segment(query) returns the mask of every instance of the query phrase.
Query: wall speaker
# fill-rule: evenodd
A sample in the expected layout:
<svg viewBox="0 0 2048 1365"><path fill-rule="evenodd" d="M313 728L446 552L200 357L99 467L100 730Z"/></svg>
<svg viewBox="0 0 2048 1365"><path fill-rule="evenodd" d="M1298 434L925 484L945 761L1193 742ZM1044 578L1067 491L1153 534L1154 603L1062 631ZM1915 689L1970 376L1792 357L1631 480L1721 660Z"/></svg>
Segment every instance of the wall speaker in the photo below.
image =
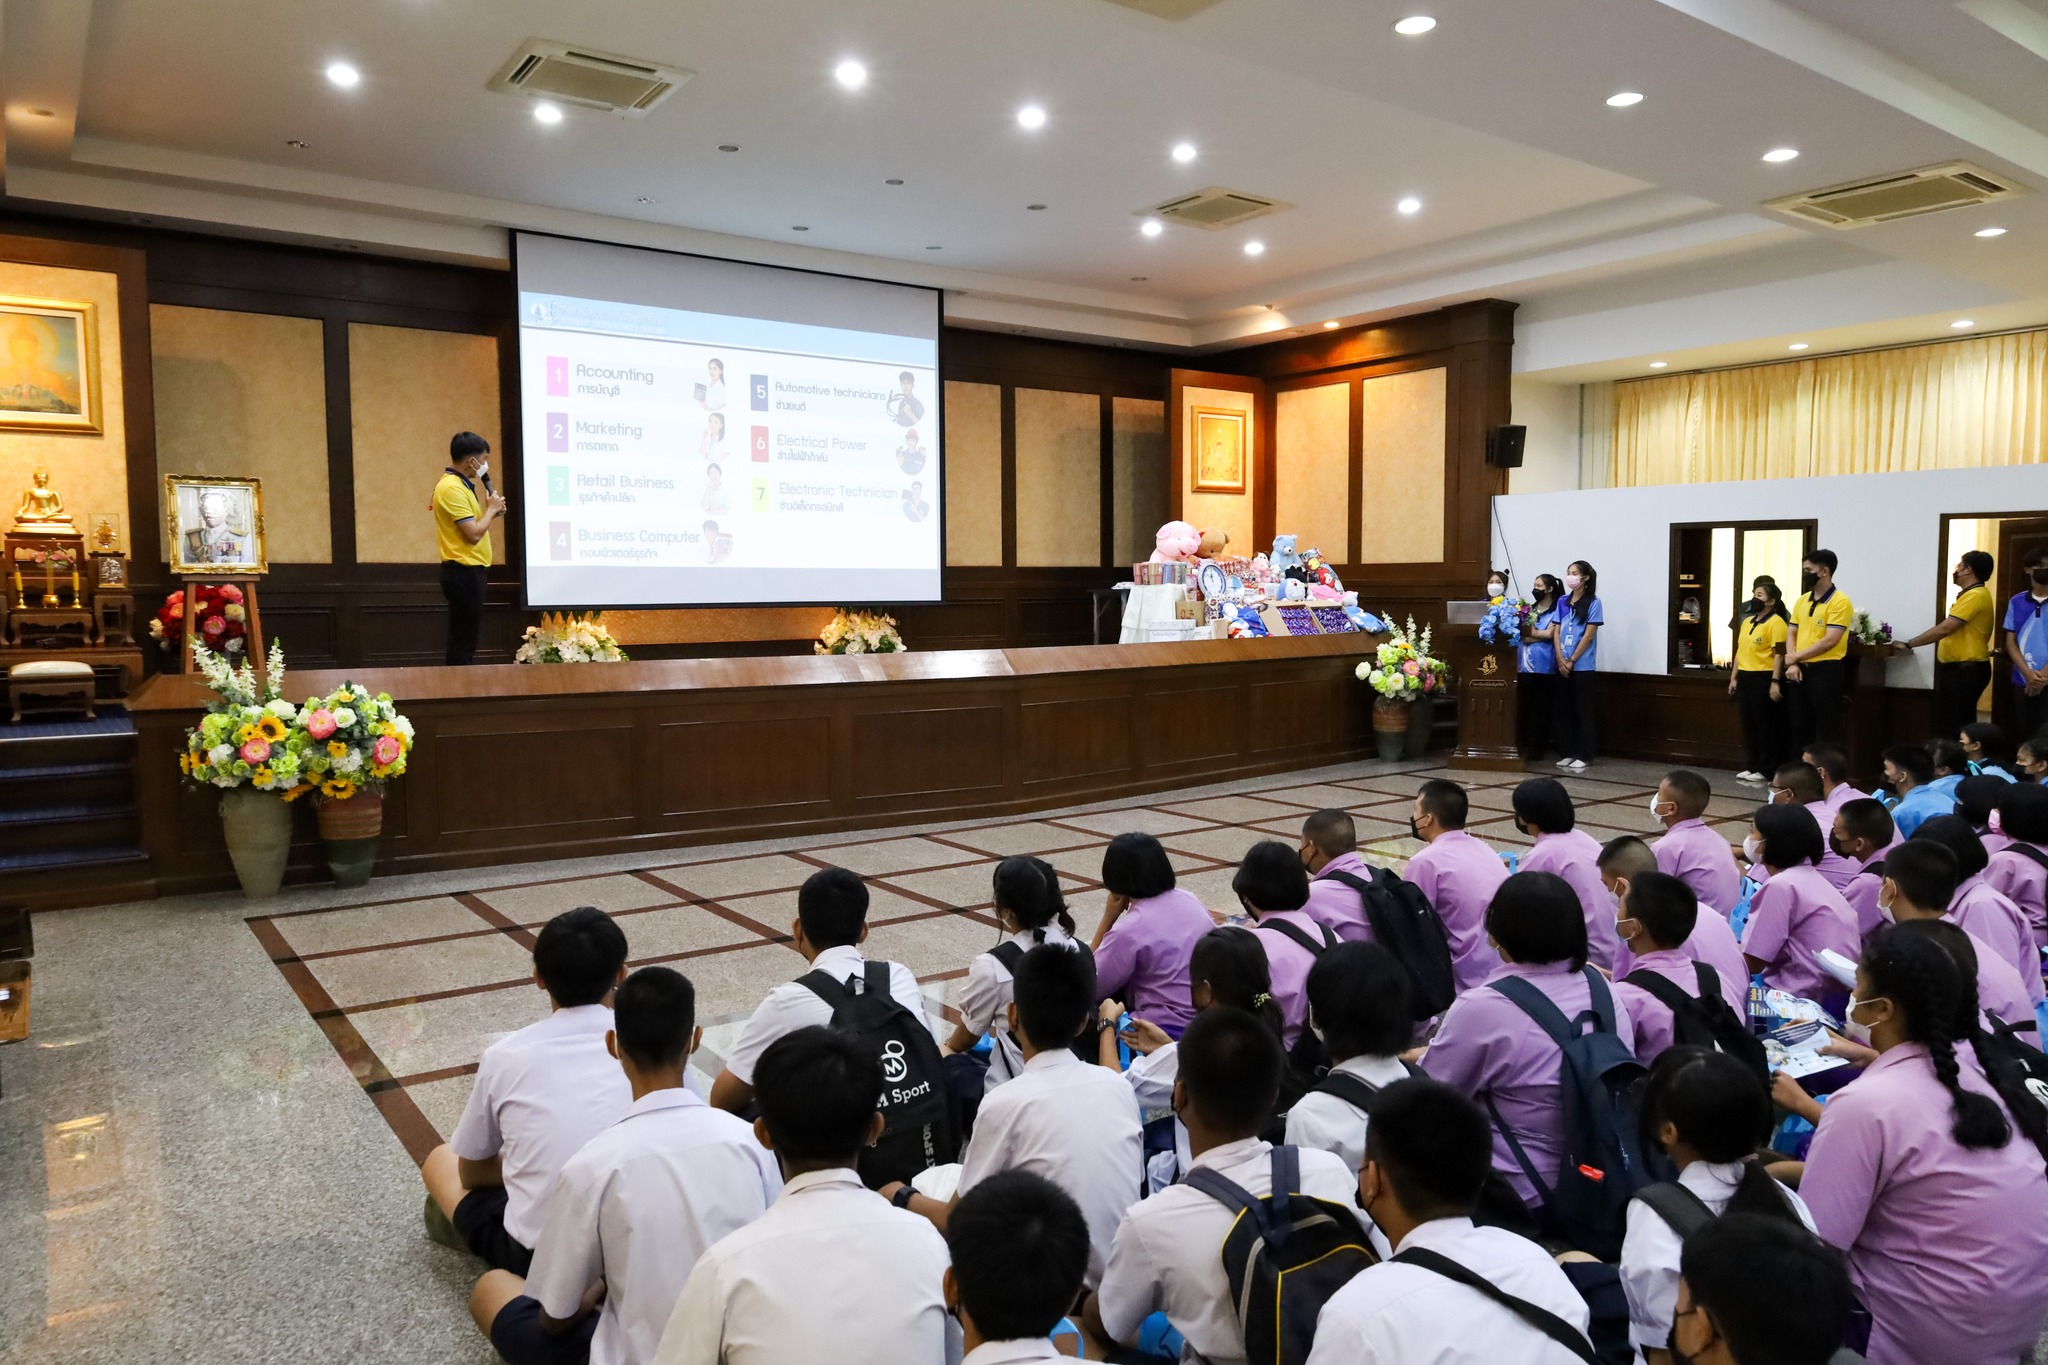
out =
<svg viewBox="0 0 2048 1365"><path fill-rule="evenodd" d="M1519 468L1522 464L1526 432L1526 425L1502 425L1493 429L1488 436L1486 451L1486 464L1491 467L1507 469Z"/></svg>

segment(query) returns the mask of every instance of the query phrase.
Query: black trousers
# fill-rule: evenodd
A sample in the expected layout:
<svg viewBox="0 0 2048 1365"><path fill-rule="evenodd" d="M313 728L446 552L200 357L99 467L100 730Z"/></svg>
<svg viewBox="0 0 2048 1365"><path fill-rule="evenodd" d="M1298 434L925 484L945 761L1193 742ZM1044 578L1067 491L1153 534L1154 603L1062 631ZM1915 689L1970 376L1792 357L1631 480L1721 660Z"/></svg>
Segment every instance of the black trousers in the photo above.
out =
<svg viewBox="0 0 2048 1365"><path fill-rule="evenodd" d="M1771 777L1786 760L1786 720L1784 703L1770 698L1771 672L1763 670L1739 670L1736 674L1736 693L1751 771Z"/></svg>
<svg viewBox="0 0 2048 1365"><path fill-rule="evenodd" d="M1556 706L1555 693L1557 674L1525 672L1519 674L1517 679L1519 740L1524 758L1532 760L1544 757L1552 747L1553 714Z"/></svg>
<svg viewBox="0 0 2048 1365"><path fill-rule="evenodd" d="M1558 747L1561 757L1589 761L1596 755L1596 724L1597 674L1589 671L1575 670L1557 675L1555 688L1556 702L1554 710Z"/></svg>
<svg viewBox="0 0 2048 1365"><path fill-rule="evenodd" d="M462 564L444 560L441 564L441 585L449 610L448 633L445 663L449 665L468 665L472 663L477 646L489 570L488 566Z"/></svg>
<svg viewBox="0 0 2048 1365"><path fill-rule="evenodd" d="M1976 722L1978 701L1991 678L1991 664L1987 661L1935 663L1933 695L1933 738L1954 741L1962 728Z"/></svg>
<svg viewBox="0 0 2048 1365"><path fill-rule="evenodd" d="M1796 754L1819 741L1843 742L1846 680L1846 660L1800 663L1803 677L1790 691L1790 733L1786 752Z"/></svg>
<svg viewBox="0 0 2048 1365"><path fill-rule="evenodd" d="M2036 696L2027 696L2024 686L2013 685L2013 713L2016 731L2010 738L2015 746L2030 741L2048 726L2048 688Z"/></svg>

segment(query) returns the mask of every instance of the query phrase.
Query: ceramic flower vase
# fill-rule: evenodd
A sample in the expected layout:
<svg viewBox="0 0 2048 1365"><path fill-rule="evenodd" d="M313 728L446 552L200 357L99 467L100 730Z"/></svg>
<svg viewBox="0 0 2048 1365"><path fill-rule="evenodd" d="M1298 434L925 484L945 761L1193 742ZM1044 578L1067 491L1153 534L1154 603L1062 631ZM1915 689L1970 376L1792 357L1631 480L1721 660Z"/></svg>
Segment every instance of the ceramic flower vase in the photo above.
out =
<svg viewBox="0 0 2048 1365"><path fill-rule="evenodd" d="M384 798L381 793L359 791L343 800L322 796L316 799L316 815L318 830L335 885L342 888L361 887L371 879L383 817Z"/></svg>
<svg viewBox="0 0 2048 1365"><path fill-rule="evenodd" d="M250 787L238 787L223 792L219 806L225 840L245 897L256 900L275 896L281 884L291 843L292 816L290 807L278 796Z"/></svg>
<svg viewBox="0 0 2048 1365"><path fill-rule="evenodd" d="M1430 746L1434 721L1434 707L1431 697L1419 694L1408 702L1408 723L1405 756L1412 759L1422 757Z"/></svg>
<svg viewBox="0 0 2048 1365"><path fill-rule="evenodd" d="M1400 761L1405 755L1410 727L1411 704L1404 698L1400 699L1381 697L1374 700L1372 712L1373 731L1379 758L1383 761Z"/></svg>

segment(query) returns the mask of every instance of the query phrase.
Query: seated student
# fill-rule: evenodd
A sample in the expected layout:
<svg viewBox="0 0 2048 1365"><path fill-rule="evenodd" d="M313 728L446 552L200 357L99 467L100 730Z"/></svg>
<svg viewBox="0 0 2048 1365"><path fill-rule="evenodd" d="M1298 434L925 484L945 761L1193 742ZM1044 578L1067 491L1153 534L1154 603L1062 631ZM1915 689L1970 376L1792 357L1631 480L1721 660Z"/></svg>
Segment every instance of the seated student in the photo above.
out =
<svg viewBox="0 0 2048 1365"><path fill-rule="evenodd" d="M465 1245L494 1268L526 1275L560 1169L588 1140L624 1116L633 1102L631 1087L604 1043L613 1025L612 992L625 975L627 939L610 917L593 907L579 907L553 917L537 935L534 952L535 980L549 995L551 1014L486 1047L462 1116L449 1142L431 1151L420 1169L430 1197L429 1221L444 1214Z"/></svg>
<svg viewBox="0 0 2048 1365"><path fill-rule="evenodd" d="M1868 794L1852 786L1848 781L1850 759L1846 749L1840 744L1830 741L1820 741L1805 747L1800 759L1815 768L1822 780L1823 801L1832 813L1849 801L1867 798Z"/></svg>
<svg viewBox="0 0 2048 1365"><path fill-rule="evenodd" d="M1012 997L1012 967L1004 965L1038 944L1071 945L1082 955L1073 937L1076 927L1060 893L1056 870L1039 859L1013 856L998 863L993 874L993 902L996 918L1008 934L999 950L977 954L971 961L959 995L960 1020L946 1046L952 1053L966 1054L984 1034L992 1039L984 1089L991 1090L1020 1073L1023 1063L1020 1050L1009 1029L1006 1012Z"/></svg>
<svg viewBox="0 0 2048 1365"><path fill-rule="evenodd" d="M857 992L865 989L864 974L867 964L858 946L867 936L868 890L861 878L846 868L832 867L811 874L799 891L791 945L811 966L805 976L771 989L756 1008L713 1085L709 1100L713 1106L738 1114L754 1100L754 1066L772 1042L801 1028L831 1024L834 1006L805 983L811 973L821 973ZM921 1021L928 1019L915 976L901 964L889 962L889 995Z"/></svg>
<svg viewBox="0 0 2048 1365"><path fill-rule="evenodd" d="M1493 895L1508 876L1504 863L1491 847L1465 831L1469 807L1467 793L1456 783L1442 778L1423 782L1409 821L1411 834L1425 845L1408 859L1403 876L1424 892L1444 924L1452 955L1456 983L1460 991L1484 982L1501 964L1486 940L1485 919Z"/></svg>
<svg viewBox="0 0 2048 1365"><path fill-rule="evenodd" d="M1734 1012L1737 1019L1746 1019L1746 999L1740 1006L1717 969L1690 956L1682 946L1694 933L1698 919L1713 913L1699 906L1689 886L1677 878L1649 871L1633 878L1616 913L1615 930L1628 947L1632 961L1626 973L1617 973L1613 989L1635 1028L1635 1054L1646 1066L1675 1043L1676 1022L1672 1008L1657 997L1654 985L1641 985L1641 974L1650 973L1670 983L1687 998L1701 997L1702 966L1712 978L1714 999ZM1746 998L1746 975L1736 985Z"/></svg>
<svg viewBox="0 0 2048 1365"><path fill-rule="evenodd" d="M1933 758L1924 746L1898 745L1883 750L1884 778L1896 797L1889 809L1901 838L1909 838L1921 821L1936 815L1953 813L1954 803L1953 789L1957 782L1940 785L1936 779Z"/></svg>
<svg viewBox="0 0 2048 1365"><path fill-rule="evenodd" d="M1933 762L1937 785L1945 784L1951 795L1961 781L1975 773L1966 751L1956 739L1938 736L1928 740L1925 745Z"/></svg>
<svg viewBox="0 0 2048 1365"><path fill-rule="evenodd" d="M1320 1034L1330 1065L1329 1073L1291 1106L1285 1132L1287 1144L1332 1152L1354 1171L1362 1165L1368 1112L1358 1101L1412 1074L1399 1055L1407 1049L1414 1032L1407 972L1390 952L1374 943L1347 943L1323 954L1310 971L1307 983L1310 1026Z"/></svg>
<svg viewBox="0 0 2048 1365"><path fill-rule="evenodd" d="M1835 1093L1820 1115L1799 1188L1822 1237L1846 1253L1852 1283L1873 1321L1867 1357L1873 1365L2008 1365L2033 1347L2048 1319L2048 1185L2035 1144L2044 1124L2039 1106L2020 1090L2012 1099L1999 1094L1978 1067L1959 1065L1954 1038L1969 1012L1970 985L1936 942L1895 929L1884 929L1865 946L1847 1019L1849 1031L1879 1054L1859 1078Z"/></svg>
<svg viewBox="0 0 2048 1365"><path fill-rule="evenodd" d="M710 1107L684 1086L686 1059L701 1041L692 983L669 967L649 966L632 973L616 990L614 1030L604 1040L632 1088L633 1102L625 1117L593 1138L562 1167L527 1278L496 1269L479 1280L471 1299L471 1313L502 1358L513 1365L592 1361L602 1365L648 1365L654 1358L678 1294L707 1246L761 1216L782 1188L781 1175L746 1123ZM591 1308L601 1292L602 1310Z"/></svg>
<svg viewBox="0 0 2048 1365"><path fill-rule="evenodd" d="M859 1154L885 1127L878 1105L885 1084L882 1061L858 1040L828 1027L810 1026L782 1035L764 1050L751 1070L761 1116L754 1123L756 1138L775 1155L786 1183L777 1199L759 1218L708 1247L691 1272L668 1321L654 1365L770 1365L829 1361L836 1365L938 1365L959 1359L958 1329L949 1316L942 1287L949 1258L944 1240L927 1220L898 1208L863 1186L855 1167Z"/></svg>
<svg viewBox="0 0 2048 1365"><path fill-rule="evenodd" d="M1821 778L1818 769L1802 762L1782 766L1772 778L1771 797L1773 804L1803 806L1813 818L1824 836L1831 827L1833 814L1822 794ZM1822 877L1839 890L1847 886L1859 870L1854 864L1836 854L1825 844L1814 865Z"/></svg>
<svg viewBox="0 0 2048 1365"><path fill-rule="evenodd" d="M1741 943L1750 972L1763 974L1766 985L1814 1001L1840 996L1841 990L1820 964L1818 954L1826 948L1854 960L1859 943L1854 914L1842 896L1814 867L1825 847L1813 815L1800 805L1768 805L1757 808L1744 850L1750 861L1770 874L1753 896Z"/></svg>
<svg viewBox="0 0 2048 1365"><path fill-rule="evenodd" d="M1986 882L2017 905L2026 916L2037 946L2048 947L2048 789L2034 784L2016 784L1999 799L1997 828L2007 843L1990 856L1984 875Z"/></svg>
<svg viewBox="0 0 2048 1365"><path fill-rule="evenodd" d="M1877 892L1881 883L1884 854L1899 841L1889 811L1876 799L1859 798L1843 803L1835 813L1828 837L1830 851L1858 868L1854 876L1840 889L1856 918L1859 936L1866 937L1883 923L1877 909Z"/></svg>
<svg viewBox="0 0 2048 1365"><path fill-rule="evenodd" d="M945 1302L960 1324L966 1356L961 1365L1006 1365L1063 1359L1049 1339L1080 1294L1090 1246L1087 1225L1076 1203L1053 1181L1015 1169L992 1176L958 1201L948 1222L947 1239L951 1262L944 1279Z"/></svg>
<svg viewBox="0 0 2048 1365"><path fill-rule="evenodd" d="M1683 879L1693 890L1701 905L1724 916L1733 911L1740 898L1742 877L1728 839L1703 821L1713 795L1709 782L1698 773L1681 769L1665 775L1651 801L1651 813L1668 831L1650 845L1659 871Z"/></svg>
<svg viewBox="0 0 2048 1365"><path fill-rule="evenodd" d="M1985 882L1983 874L1989 862L1980 839L1961 816L1937 816L1923 823L1910 842L1930 841L1946 848L1955 860L1956 881L1946 905L1946 917L1961 928L2009 969L2030 1002L2024 1017L2031 1020L2033 1007L2043 999L2041 958L2021 909ZM1995 1011L2009 1024L2021 1022L2010 1013ZM1886 870L1898 850L1893 850L1884 861Z"/></svg>
<svg viewBox="0 0 2048 1365"><path fill-rule="evenodd" d="M1517 828L1534 836L1534 846L1520 859L1520 871L1553 873L1563 879L1578 896L1586 921L1590 961L1604 969L1612 969L1617 943L1613 928L1612 907L1597 869L1601 844L1576 827L1575 807L1567 790L1554 778L1541 777L1524 780L1515 788L1512 798Z"/></svg>
<svg viewBox="0 0 2048 1365"><path fill-rule="evenodd" d="M1494 1165L1531 1209L1540 1211L1538 1192L1515 1153L1516 1144L1548 1185L1561 1161L1564 1131L1561 1050L1546 1031L1509 997L1488 985L1465 989L1452 1004L1419 1063L1424 1071L1487 1106L1495 1121ZM1487 930L1504 963L1494 980L1514 978L1529 982L1571 1020L1595 1007L1595 993L1611 1000L1611 990L1598 972L1587 968L1585 926L1576 895L1559 877L1545 872L1518 872L1503 884L1488 910ZM1634 1049L1634 1031L1625 1006L1614 1000L1615 1031L1624 1047Z"/></svg>
<svg viewBox="0 0 2048 1365"><path fill-rule="evenodd" d="M1246 1350L1220 1250L1239 1213L1192 1186L1180 1182L1132 1206L1119 1227L1099 1289L1083 1302L1087 1329L1103 1339L1133 1346L1146 1317L1161 1311L1195 1353L1213 1365L1245 1365ZM1173 1106L1188 1131L1195 1165L1213 1169L1259 1199L1271 1194L1272 1146L1257 1136L1271 1114L1279 1092L1284 1059L1279 1043L1267 1024L1241 1010L1217 1007L1198 1014L1181 1037ZM1313 1149L1298 1150L1300 1193L1345 1205L1352 1202L1358 1179L1335 1155Z"/></svg>
<svg viewBox="0 0 2048 1365"><path fill-rule="evenodd" d="M1953 895L1959 874L1954 854L1939 842L1917 834L1886 857L1883 897L1880 903L1888 923L1906 924L1918 921L1944 921L1945 909ZM2017 972L1990 944L1958 925L1953 926L1969 944L1971 974L1980 1009L2009 1025L2034 1027L2034 1006Z"/></svg>
<svg viewBox="0 0 2048 1365"><path fill-rule="evenodd" d="M1522 1313L1454 1275L1468 1274L1558 1320L1556 1329L1583 1337L1589 1325L1588 1305L1541 1245L1500 1228L1476 1226L1473 1220L1487 1176L1490 1137L1486 1117L1469 1099L1447 1086L1421 1077L1399 1081L1382 1091L1366 1141L1366 1159L1358 1178L1357 1202L1396 1249L1395 1258L1360 1271L1325 1303L1307 1365L1506 1365L1571 1365L1583 1358Z"/></svg>
<svg viewBox="0 0 2048 1365"><path fill-rule="evenodd" d="M1856 1303L1843 1259L1832 1247L1781 1219L1734 1212L1713 1222L1686 1241L1682 1251L1668 1355L1691 1365L1828 1365L1839 1357Z"/></svg>
<svg viewBox="0 0 2048 1365"><path fill-rule="evenodd" d="M1299 1038L1307 1015L1306 977L1320 954L1336 944L1335 934L1303 911L1310 883L1295 851L1275 840L1265 840L1251 846L1233 877L1232 889L1253 922L1252 930L1267 954L1272 994L1280 1007L1283 1023L1282 1045L1291 1050Z"/></svg>
<svg viewBox="0 0 2048 1365"><path fill-rule="evenodd" d="M1360 892L1341 877L1370 881L1373 873L1357 849L1355 819L1345 810L1325 809L1314 812L1304 822L1298 857L1311 878L1305 913L1333 931L1341 940L1354 941L1372 937Z"/></svg>
<svg viewBox="0 0 2048 1365"><path fill-rule="evenodd" d="M2048 728L2018 742L2015 751L2014 769L2016 782L2023 784L2040 784L2048 781Z"/></svg>
<svg viewBox="0 0 2048 1365"><path fill-rule="evenodd" d="M1099 995L1127 1000L1131 1009L1176 1039L1192 1016L1188 993L1187 961L1194 942L1216 925L1214 919L1195 896L1176 887L1175 873L1163 847L1148 833L1125 833L1113 838L1105 850L1102 872L1107 904L1091 945L1095 960Z"/></svg>
<svg viewBox="0 0 2048 1365"><path fill-rule="evenodd" d="M1768 1175L1756 1159L1776 1124L1771 1101L1759 1077L1736 1059L1706 1048L1683 1046L1664 1052L1653 1065L1642 1096L1640 1112L1644 1136L1678 1168L1679 1200L1709 1219L1747 1214L1804 1227L1811 1236L1812 1220L1798 1196ZM1629 1204L1620 1264L1621 1282L1629 1305L1630 1339L1648 1365L1672 1365L1671 1338L1685 1234L1640 1195Z"/></svg>
<svg viewBox="0 0 2048 1365"><path fill-rule="evenodd" d="M1966 820L1983 841L1987 854L2006 845L2003 836L1992 834L1992 826L1999 798L2012 783L2006 779L1988 775L1977 775L1965 779L1957 785L1955 814Z"/></svg>
<svg viewBox="0 0 2048 1365"><path fill-rule="evenodd" d="M1024 1059L1021 1075L987 1095L964 1156L956 1193L950 1203L928 1198L901 1184L885 1185L879 1192L899 1206L929 1217L943 1231L949 1231L949 1215L969 1192L999 1172L1023 1169L1055 1182L1078 1202L1086 1217L1090 1247L1087 1281L1095 1285L1123 1213L1140 1197L1144 1156L1139 1108L1131 1088L1114 1072L1081 1061L1070 1048L1074 1039L1096 1022L1092 971L1078 952L1048 943L1031 949L1018 963L1009 1017Z"/></svg>
<svg viewBox="0 0 2048 1365"><path fill-rule="evenodd" d="M1963 727L1957 738L1964 751L1973 775L1984 775L2009 783L2017 779L2012 771L2012 747L2004 731L1994 723L1978 722Z"/></svg>
<svg viewBox="0 0 2048 1365"><path fill-rule="evenodd" d="M1712 967L1722 984L1725 996L1739 1014L1747 1011L1748 967L1727 917L1701 906L1693 930L1681 947L1687 957ZM1659 870L1651 847L1633 835L1615 837L1602 847L1599 870L1616 915L1636 877ZM1613 978L1623 978L1635 967L1635 955L1626 939L1618 942Z"/></svg>

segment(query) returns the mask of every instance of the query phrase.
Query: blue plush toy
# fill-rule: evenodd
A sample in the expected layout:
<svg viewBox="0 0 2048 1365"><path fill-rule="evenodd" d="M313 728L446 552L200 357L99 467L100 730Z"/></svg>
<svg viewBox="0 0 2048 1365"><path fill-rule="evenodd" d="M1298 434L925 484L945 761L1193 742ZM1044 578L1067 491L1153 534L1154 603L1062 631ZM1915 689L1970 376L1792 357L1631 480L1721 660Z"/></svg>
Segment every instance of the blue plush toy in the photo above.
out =
<svg viewBox="0 0 2048 1365"><path fill-rule="evenodd" d="M1274 577L1284 576L1289 570L1301 567L1303 563L1302 556L1296 551L1297 535L1289 534L1276 535L1269 560Z"/></svg>

